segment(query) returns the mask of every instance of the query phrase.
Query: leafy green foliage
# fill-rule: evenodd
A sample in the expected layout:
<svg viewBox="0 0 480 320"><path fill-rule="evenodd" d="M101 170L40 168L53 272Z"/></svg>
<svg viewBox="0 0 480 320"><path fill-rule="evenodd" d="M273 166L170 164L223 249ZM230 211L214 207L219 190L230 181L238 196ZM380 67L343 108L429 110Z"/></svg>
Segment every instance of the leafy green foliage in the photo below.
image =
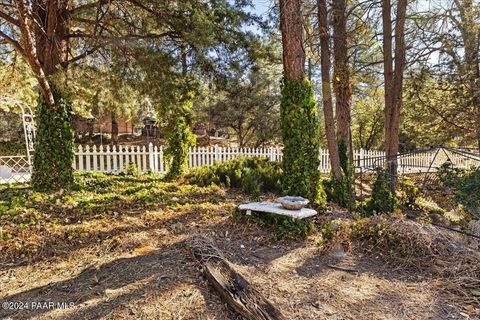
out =
<svg viewBox="0 0 480 320"><path fill-rule="evenodd" d="M31 241L32 233L36 239L41 238L61 242L63 247L73 236L81 241L85 230L96 242L105 238L97 233L98 229L92 226L96 222L105 225L122 220L122 215L138 214L146 210L157 211L161 208L158 215L164 215L164 211L172 211L185 210L194 215L218 213L219 207L229 210L234 208L235 204L228 202L224 202L224 191L215 186L203 187L165 182L161 176L156 174L145 174L141 175L92 173L84 172L74 174L75 181L72 188L50 193L34 191L28 184L20 184L14 185L0 184L0 253L4 254L7 246L13 247L17 250L31 249L51 242L47 241Z"/></svg>
<svg viewBox="0 0 480 320"><path fill-rule="evenodd" d="M71 125L71 103L68 99L56 94L55 97L56 104L54 109L47 106L42 97L39 98L36 120L37 126L37 133L35 143L35 151L33 161L32 186L37 190L49 191L69 188L73 182L73 172L72 165L74 157L73 133Z"/></svg>
<svg viewBox="0 0 480 320"><path fill-rule="evenodd" d="M447 78L441 80L426 70L422 69L413 73L407 80L405 84L405 95L404 102L405 106L403 116L404 118L402 126L406 140L418 146L447 145L455 146L459 144L463 146L472 144L475 140L474 123L474 118L471 113L472 108L466 106L469 102L467 85L463 80L458 83ZM459 129L463 131L459 135Z"/></svg>
<svg viewBox="0 0 480 320"><path fill-rule="evenodd" d="M352 98L352 142L355 149L361 149L370 150L374 149L378 150L381 149L384 137L384 93L380 87L381 81L376 81L375 77L368 77L361 74L354 77L355 94Z"/></svg>
<svg viewBox="0 0 480 320"><path fill-rule="evenodd" d="M186 181L192 184L196 184L200 186L207 186L213 184L242 189L245 192L254 196L259 196L261 192L271 191L278 192L282 189L280 184L282 172L280 163L270 161L266 158L251 158L241 157L236 159L224 162L219 162L214 165L197 168L192 170L185 175Z"/></svg>
<svg viewBox="0 0 480 320"><path fill-rule="evenodd" d="M367 216L377 214L393 212L398 206L398 201L394 194L390 190L390 177L387 171L382 168L377 168L377 175L376 180L373 187L372 194L371 198L368 199L365 204L362 204L361 210L363 214Z"/></svg>
<svg viewBox="0 0 480 320"><path fill-rule="evenodd" d="M126 167L125 172L128 175L137 176L141 174L140 170L136 164L132 162L130 163L128 163Z"/></svg>
<svg viewBox="0 0 480 320"><path fill-rule="evenodd" d="M287 240L304 238L315 231L315 226L311 221L304 219L293 219L293 218L276 214L266 213L260 213L252 212L251 216L246 216L237 209L234 214L234 219L244 219L258 223L259 223L262 228L271 229L272 231L272 238L275 240Z"/></svg>
<svg viewBox="0 0 480 320"><path fill-rule="evenodd" d="M0 144L0 156L3 155L24 155L26 151L25 142L23 141L11 141L7 142L3 141Z"/></svg>
<svg viewBox="0 0 480 320"><path fill-rule="evenodd" d="M444 186L453 190L455 194L455 198L461 203L470 211L476 215L480 215L480 167L469 170L455 168L449 163L445 163L440 169L438 173L440 180Z"/></svg>
<svg viewBox="0 0 480 320"><path fill-rule="evenodd" d="M281 129L284 146L283 153L283 168L284 172L283 181L283 190L285 194L292 195L301 196L309 199L315 201L320 188L319 183L319 132L317 110L313 90L311 84L307 79L297 80L292 80L284 77L282 89L281 112Z"/></svg>
<svg viewBox="0 0 480 320"><path fill-rule="evenodd" d="M347 208L350 202L350 198L351 198L349 190L351 189L349 182L344 176L342 172L342 178L338 179L333 175L328 179L324 179L322 182L326 194L327 200L335 203L345 208Z"/></svg>
<svg viewBox="0 0 480 320"><path fill-rule="evenodd" d="M371 217L369 218L363 218L356 221L352 223L350 227L352 236L363 240L372 241L381 241L383 245L385 245L388 247L395 247L397 239L396 235L392 231L391 225L386 217Z"/></svg>
<svg viewBox="0 0 480 320"><path fill-rule="evenodd" d="M4 110L0 107L0 155L20 155L25 154L25 141L23 131L22 118L20 110L14 110L14 108L8 108Z"/></svg>
<svg viewBox="0 0 480 320"><path fill-rule="evenodd" d="M38 97L35 87L36 81L27 65L22 58L16 56L12 53L4 53L0 62L0 155L25 155L25 143L23 131L21 107L29 107L33 109Z"/></svg>
<svg viewBox="0 0 480 320"><path fill-rule="evenodd" d="M212 90L211 95L212 103L207 104L206 110L199 110L204 112L202 121L210 123L209 127L213 127L224 130L235 137L239 147L250 146L258 147L267 143L279 142L280 138L280 89L277 84L279 71L281 67L281 60L272 66L262 61L258 61L253 69L231 71L232 75L216 80L216 86ZM280 50L271 50L276 53Z"/></svg>
<svg viewBox="0 0 480 320"><path fill-rule="evenodd" d="M399 190L401 194L399 199L401 207L408 209L418 209L419 207L418 201L421 197L420 189L416 186L414 182L407 177L402 177L402 179L399 183Z"/></svg>
<svg viewBox="0 0 480 320"><path fill-rule="evenodd" d="M52 193L37 192L31 189L28 184L10 185L0 185L0 215L5 214L12 216L20 215L26 212L30 212L36 216L40 214L73 214L73 216L94 215L120 210L124 208L158 208L154 203L163 202L169 206L176 203L171 199L175 196L179 197L178 202L184 202L199 195L214 195L220 191L217 187L201 188L195 185L178 185L164 181L161 176L153 174L147 174L135 176L130 174L111 174L82 172L75 175L75 182L70 189Z"/></svg>
<svg viewBox="0 0 480 320"><path fill-rule="evenodd" d="M173 179L179 177L183 172L186 167L188 159L188 153L189 147L195 145L195 136L191 131L189 126L185 118L181 116L179 116L172 121L168 136L167 135L168 145L165 151L166 158L170 160L166 177L168 179Z"/></svg>
<svg viewBox="0 0 480 320"><path fill-rule="evenodd" d="M354 184L353 186L354 178L354 170L352 165L349 160L347 153L347 149L346 145L344 141L340 141L339 146L340 166L341 164L342 175L340 179L338 179L332 174L331 178L327 180L323 180L323 186L324 186L328 201L336 203L345 208L351 208L354 200Z"/></svg>
<svg viewBox="0 0 480 320"><path fill-rule="evenodd" d="M21 103L34 109L34 105L38 98L38 93L35 87L37 83L35 78L27 63L17 55L10 53L6 54L3 52L0 64L0 110L6 110L13 109ZM3 127L0 131L0 140L2 140L1 134Z"/></svg>

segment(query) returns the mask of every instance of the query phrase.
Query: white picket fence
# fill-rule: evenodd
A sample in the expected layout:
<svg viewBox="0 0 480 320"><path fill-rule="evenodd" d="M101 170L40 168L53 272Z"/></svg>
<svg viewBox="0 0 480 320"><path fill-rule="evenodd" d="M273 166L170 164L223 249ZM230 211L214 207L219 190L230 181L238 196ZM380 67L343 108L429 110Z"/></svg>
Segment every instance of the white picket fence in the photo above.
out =
<svg viewBox="0 0 480 320"><path fill-rule="evenodd" d="M80 171L116 172L124 172L127 164L134 163L141 172L156 172L165 173L167 169L163 146L156 147L151 144L147 146L92 146L78 146L73 168ZM230 160L241 156L250 157L266 157L273 161L282 161L282 148L242 148L213 146L215 147L190 147L188 157L188 168L194 168ZM398 160L398 169L400 173L425 172L431 166L430 170L434 170L446 161L447 157L442 153L435 156L435 151L403 155ZM354 164L357 170L368 170L383 166L385 159L385 151L369 151L361 149L354 151ZM449 154L449 158L453 161L456 166L468 168L478 164L479 162L453 154ZM320 159L319 172L328 173L331 169L328 150L320 149L319 159Z"/></svg>
<svg viewBox="0 0 480 320"><path fill-rule="evenodd" d="M132 163L136 165L141 172L153 172L166 173L167 167L163 146L154 146L151 144L147 146L92 146L94 147L78 145L73 166L75 170L83 171L116 173L120 172L124 172L128 164ZM188 168L194 168L230 160L240 156L253 157L267 157L273 161L282 161L282 150L278 148L259 148L261 149L247 148L221 147L216 146L214 147L190 147L188 157Z"/></svg>
<svg viewBox="0 0 480 320"><path fill-rule="evenodd" d="M150 146L77 146L74 159L73 168L79 171L117 173L124 172L129 164L133 163L142 172L154 172L165 173L167 169L163 146ZM214 146L216 147L191 147L188 156L188 168L194 168L230 160L241 156L252 157L266 157L274 161L282 161L282 150L278 148L246 148L224 147ZM472 159L453 153L439 152L435 158L435 151L400 156L398 169L399 173L406 173L434 171L449 158L456 167L471 168L480 164L479 160ZM27 156L0 156L0 169L7 169L12 172L9 178L0 178L0 183L23 182L30 180L31 172ZM357 171L374 169L385 164L384 151L367 151L361 149L354 151L354 163ZM320 162L319 171L326 174L331 170L328 150L321 149L319 156Z"/></svg>

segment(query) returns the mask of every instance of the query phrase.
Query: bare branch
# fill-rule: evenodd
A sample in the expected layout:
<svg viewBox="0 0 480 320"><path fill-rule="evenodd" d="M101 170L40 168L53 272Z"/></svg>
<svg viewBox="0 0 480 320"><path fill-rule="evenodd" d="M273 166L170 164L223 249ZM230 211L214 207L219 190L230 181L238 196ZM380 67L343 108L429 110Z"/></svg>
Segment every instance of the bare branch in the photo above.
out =
<svg viewBox="0 0 480 320"><path fill-rule="evenodd" d="M87 50L80 54L74 57L69 60L62 62L62 67L65 67L82 59L94 53L100 49L101 47L102 46L97 46Z"/></svg>
<svg viewBox="0 0 480 320"><path fill-rule="evenodd" d="M1 30L0 31L0 37L2 37L5 41L7 43L11 45L18 53L24 57L26 57L25 55L25 51L22 47L20 43L9 36Z"/></svg>
<svg viewBox="0 0 480 320"><path fill-rule="evenodd" d="M170 36L174 38L179 37L172 32L171 31L158 34L129 34L121 36L102 35L88 34L87 34L80 32L69 34L68 37L73 38L94 38L108 40L117 40L140 39L153 39L162 38L168 36Z"/></svg>
<svg viewBox="0 0 480 320"><path fill-rule="evenodd" d="M32 40L33 39L31 27L31 19L28 10L25 6L24 1L17 1L16 4L18 12L18 18L20 23L21 35L21 41L23 45L24 51L24 56L26 60L29 64L38 82L46 102L49 107L55 107L55 101L53 95L52 89L48 81L44 71L38 59L37 53L33 45Z"/></svg>
<svg viewBox="0 0 480 320"><path fill-rule="evenodd" d="M0 18L2 18L6 21L18 27L19 25L19 20L13 17L7 13L2 11L0 11Z"/></svg>
<svg viewBox="0 0 480 320"><path fill-rule="evenodd" d="M97 1L85 4L74 8L70 10L69 11L70 14L74 14L79 12L91 9L108 4L111 1L109 0L100 0L98 1Z"/></svg>

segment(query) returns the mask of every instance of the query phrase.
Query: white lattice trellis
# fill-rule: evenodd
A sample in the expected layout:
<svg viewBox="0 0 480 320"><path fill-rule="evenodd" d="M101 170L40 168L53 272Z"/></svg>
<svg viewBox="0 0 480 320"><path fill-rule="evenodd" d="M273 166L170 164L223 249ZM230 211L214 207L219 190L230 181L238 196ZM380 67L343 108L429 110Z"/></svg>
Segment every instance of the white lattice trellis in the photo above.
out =
<svg viewBox="0 0 480 320"><path fill-rule="evenodd" d="M26 152L26 156L0 156L0 183L10 183L25 182L30 179L32 171L32 154L34 151L34 142L36 134L35 117L30 107L26 106L23 102L16 100L12 100L1 96L0 99L10 104L14 107L20 108L22 113L22 118L25 140Z"/></svg>
<svg viewBox="0 0 480 320"><path fill-rule="evenodd" d="M28 159L28 156L0 156L0 171L2 171L2 174L0 174L0 183L13 183L26 182L30 180L31 174L31 165Z"/></svg>

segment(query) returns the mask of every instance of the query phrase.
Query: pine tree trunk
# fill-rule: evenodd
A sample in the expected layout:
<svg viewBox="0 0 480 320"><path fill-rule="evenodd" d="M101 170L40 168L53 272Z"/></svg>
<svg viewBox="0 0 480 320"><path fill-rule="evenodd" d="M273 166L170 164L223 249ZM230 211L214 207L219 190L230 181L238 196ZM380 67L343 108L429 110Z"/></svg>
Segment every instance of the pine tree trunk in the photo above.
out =
<svg viewBox="0 0 480 320"><path fill-rule="evenodd" d="M480 154L480 66L478 62L477 63L477 77L475 89L474 104L476 112L476 122L475 120L476 128L476 135L478 150L479 156Z"/></svg>
<svg viewBox="0 0 480 320"><path fill-rule="evenodd" d="M305 53L302 42L302 18L300 0L280 0L280 23L283 47L283 54L284 76L282 89L281 114L281 122L282 138L284 146L283 163L283 183L284 193L291 195L296 195L308 198L313 202L318 200L319 178L319 138L318 117L313 89L310 82L305 75Z"/></svg>
<svg viewBox="0 0 480 320"><path fill-rule="evenodd" d="M339 143L344 143L348 151L348 156L351 163L353 159L351 136L351 109L352 93L350 81L350 73L348 61L348 55L346 5L346 0L337 0L332 2L333 22L333 27L334 33L333 38L334 48L334 88L336 99L337 136Z"/></svg>
<svg viewBox="0 0 480 320"><path fill-rule="evenodd" d="M285 75L291 80L301 80L305 75L305 61L306 57L302 42L302 21L300 0L280 0L280 25L282 34L283 56L283 63Z"/></svg>
<svg viewBox="0 0 480 320"><path fill-rule="evenodd" d="M480 102L478 107L477 105L477 112L476 127L477 125L476 132L476 136L477 140L478 150L479 156L480 154Z"/></svg>
<svg viewBox="0 0 480 320"><path fill-rule="evenodd" d="M405 27L406 11L408 0L400 0L397 5L397 10L395 28L395 59L393 59L392 43L393 41L391 11L392 6L390 0L383 0L382 5L383 29L384 38L383 41L385 92L385 148L387 160L387 166L390 178L390 188L392 193L396 193L397 183L397 166L398 168L397 158L399 150L399 140L400 112L402 107L403 83L403 74L405 66L405 54L406 50L405 43L405 35L404 31ZM393 68L393 62L395 62L395 71Z"/></svg>
<svg viewBox="0 0 480 320"><path fill-rule="evenodd" d="M333 109L332 95L330 75L331 64L330 61L330 50L329 41L330 37L328 29L328 21L326 0L317 0L318 11L318 15L320 38L320 47L321 53L320 57L321 63L322 93L322 97L324 117L327 141L327 143L332 171L336 179L341 180L341 174L340 161L338 151L338 144L335 133L335 123Z"/></svg>
<svg viewBox="0 0 480 320"><path fill-rule="evenodd" d="M393 40L391 14L391 4L390 0L382 0L382 7L383 29L383 51L384 61L383 65L384 69L384 83L385 89L384 93L385 107L385 141L384 145L386 156L387 165L390 170L390 164L393 159L390 153L390 145L391 137L390 139L391 128L390 130L392 114L394 107L392 98L393 90L393 67L392 44Z"/></svg>
<svg viewBox="0 0 480 320"><path fill-rule="evenodd" d="M118 145L118 136L119 132L118 123L116 119L115 115L112 111L111 116L111 141L112 145Z"/></svg>
<svg viewBox="0 0 480 320"><path fill-rule="evenodd" d="M471 0L455 1L460 16L460 20L457 25L460 29L463 42L464 56L464 71L468 80L468 89L474 112L475 136L480 154L480 63L479 59L480 37L478 36L480 32L480 23L475 20L475 12L476 8L474 4Z"/></svg>
<svg viewBox="0 0 480 320"><path fill-rule="evenodd" d="M59 88L53 81L52 76L58 72L66 58L66 47L68 31L68 21L67 1L43 0L32 1L31 10L36 18L36 22L32 23L28 10L21 0L16 2L19 13L22 44L26 49L25 57L30 65L35 76L38 80L42 95L41 101L37 111L37 124L38 128L33 165L32 184L36 189L49 190L54 190L62 188L68 188L73 181L73 139L71 113L71 102L64 98Z"/></svg>
<svg viewBox="0 0 480 320"><path fill-rule="evenodd" d="M397 11L395 27L395 56L394 63L395 61L394 80L394 96L393 101L394 105L390 128L391 132L390 136L391 140L390 146L390 154L394 156L393 165L391 169L392 178L391 179L391 190L392 192L396 191L398 181L397 172L398 162L397 156L399 152L400 115L403 103L403 82L404 76L406 48L405 43L405 29L406 11L408 0L399 0L397 6Z"/></svg>
<svg viewBox="0 0 480 320"><path fill-rule="evenodd" d="M88 119L87 122L88 134L88 138L90 142L93 142L94 136L94 119Z"/></svg>

